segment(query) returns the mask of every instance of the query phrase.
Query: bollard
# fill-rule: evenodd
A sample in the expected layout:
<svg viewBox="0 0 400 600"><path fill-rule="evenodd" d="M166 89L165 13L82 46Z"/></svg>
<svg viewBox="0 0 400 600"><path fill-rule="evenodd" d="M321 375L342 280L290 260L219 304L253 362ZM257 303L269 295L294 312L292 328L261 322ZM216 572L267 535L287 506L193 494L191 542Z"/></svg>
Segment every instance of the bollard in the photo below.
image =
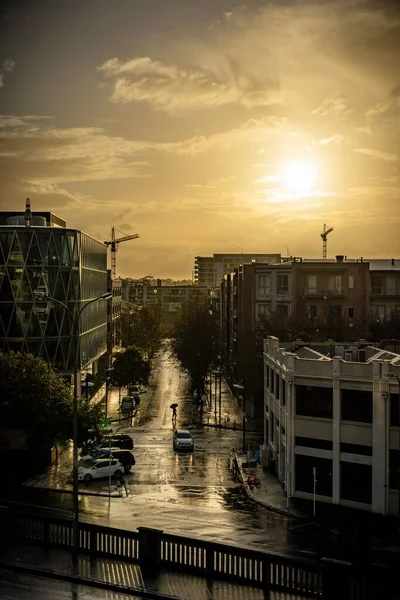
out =
<svg viewBox="0 0 400 600"><path fill-rule="evenodd" d="M161 558L161 536L164 530L160 530L146 527L138 527L139 537L139 563L142 570L147 572L151 571L152 572L158 570Z"/></svg>

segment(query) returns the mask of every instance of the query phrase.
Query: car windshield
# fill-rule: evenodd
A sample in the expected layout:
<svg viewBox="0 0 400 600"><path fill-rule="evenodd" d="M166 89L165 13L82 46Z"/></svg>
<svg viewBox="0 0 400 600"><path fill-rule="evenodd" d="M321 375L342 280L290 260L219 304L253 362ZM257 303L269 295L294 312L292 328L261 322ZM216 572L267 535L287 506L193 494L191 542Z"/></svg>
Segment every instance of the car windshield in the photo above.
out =
<svg viewBox="0 0 400 600"><path fill-rule="evenodd" d="M177 437L185 439L191 439L192 436L191 435L189 432L178 432Z"/></svg>
<svg viewBox="0 0 400 600"><path fill-rule="evenodd" d="M87 469L88 469L94 466L95 462L93 460L87 459L88 460L83 460L79 461L79 467L81 467Z"/></svg>

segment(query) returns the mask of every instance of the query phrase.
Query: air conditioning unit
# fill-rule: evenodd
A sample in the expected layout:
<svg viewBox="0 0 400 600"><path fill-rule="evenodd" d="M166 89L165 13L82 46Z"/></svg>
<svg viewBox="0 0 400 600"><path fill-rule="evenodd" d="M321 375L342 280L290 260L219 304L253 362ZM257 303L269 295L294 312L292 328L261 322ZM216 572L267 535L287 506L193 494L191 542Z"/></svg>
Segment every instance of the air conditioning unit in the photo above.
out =
<svg viewBox="0 0 400 600"><path fill-rule="evenodd" d="M353 353L351 352L346 351L344 354L344 357L345 361L351 362L353 359Z"/></svg>

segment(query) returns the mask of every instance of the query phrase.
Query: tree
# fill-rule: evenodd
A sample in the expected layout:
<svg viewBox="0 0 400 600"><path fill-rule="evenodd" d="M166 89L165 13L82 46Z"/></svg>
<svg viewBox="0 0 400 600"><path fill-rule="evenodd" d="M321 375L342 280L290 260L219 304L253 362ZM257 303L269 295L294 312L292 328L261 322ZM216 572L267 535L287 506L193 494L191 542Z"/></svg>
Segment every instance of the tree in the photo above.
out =
<svg viewBox="0 0 400 600"><path fill-rule="evenodd" d="M133 344L138 348L143 351L147 358L152 358L157 350L159 349L164 335L163 320L161 306L157 303L144 306L128 315L124 315L122 333L122 342L124 347L128 347Z"/></svg>
<svg viewBox="0 0 400 600"><path fill-rule="evenodd" d="M216 317L210 311L207 303L201 300L193 299L182 306L172 327L170 347L174 355L179 361L183 369L187 371L191 379L193 387L198 388L204 387L204 380L211 368L217 366L220 347L219 329Z"/></svg>
<svg viewBox="0 0 400 600"><path fill-rule="evenodd" d="M40 451L51 449L55 442L72 438L73 405L71 391L56 371L42 359L29 354L11 353L0 353L0 405L1 423L4 428L23 429L27 435L27 445L29 449ZM104 420L102 413L98 407L90 405L82 399L78 404L79 440L80 445L89 441L98 439L101 435L101 425Z"/></svg>
<svg viewBox="0 0 400 600"><path fill-rule="evenodd" d="M128 387L133 385L147 384L151 370L151 364L149 360L144 359L140 351L136 347L132 346L125 349L125 351L118 353L114 361L112 375L113 383L119 387Z"/></svg>

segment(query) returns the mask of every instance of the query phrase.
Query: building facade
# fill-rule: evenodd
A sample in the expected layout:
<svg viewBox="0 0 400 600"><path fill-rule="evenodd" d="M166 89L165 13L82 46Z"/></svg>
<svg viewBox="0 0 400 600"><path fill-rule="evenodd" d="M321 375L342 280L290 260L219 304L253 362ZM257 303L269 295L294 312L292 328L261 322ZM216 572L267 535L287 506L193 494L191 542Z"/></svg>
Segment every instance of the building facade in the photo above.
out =
<svg viewBox="0 0 400 600"><path fill-rule="evenodd" d="M194 268L194 284L207 287L211 289L219 287L224 275L228 274L241 265L251 263L275 264L281 261L281 254L252 254L234 253L232 254L215 254L211 257L195 257Z"/></svg>
<svg viewBox="0 0 400 600"><path fill-rule="evenodd" d="M391 313L395 310L400 308L400 259L393 258L384 260L370 260L369 284L370 294L370 311L375 318L381 322L390 317Z"/></svg>
<svg viewBox="0 0 400 600"><path fill-rule="evenodd" d="M47 295L66 304L74 315L89 301L107 292L107 249L104 244L78 230L66 228L65 222L51 213L31 213L28 220L22 213L0 213L0 350L7 351L29 352L43 358L63 373L72 373L75 356L72 324L68 312L60 305L35 300L34 291L43 292ZM85 369L107 351L107 303L99 301L90 305L82 313L80 321L80 368Z"/></svg>
<svg viewBox="0 0 400 600"><path fill-rule="evenodd" d="M111 279L111 270L108 270L107 275L107 291L112 292L112 301L107 303L108 336L107 341L107 353L109 357L112 355L113 351L121 346L121 324L122 302L122 284L121 279Z"/></svg>
<svg viewBox="0 0 400 600"><path fill-rule="evenodd" d="M209 297L209 292L208 288L203 286L183 285L163 285L160 280L155 280L154 285L151 282L145 283L141 281L131 283L125 285L125 290L130 290L124 294L128 299L127 301L132 308L140 308L144 306L158 305L163 313L173 313L179 311L186 302L193 298L201 299L207 301Z"/></svg>
<svg viewBox="0 0 400 600"><path fill-rule="evenodd" d="M399 415L400 355L369 346L363 341L353 345L323 344L308 347L303 344L281 344L277 338L270 336L264 343L264 459L286 490L288 496L311 500L317 501L370 511L385 515L400 515L400 424Z"/></svg>

